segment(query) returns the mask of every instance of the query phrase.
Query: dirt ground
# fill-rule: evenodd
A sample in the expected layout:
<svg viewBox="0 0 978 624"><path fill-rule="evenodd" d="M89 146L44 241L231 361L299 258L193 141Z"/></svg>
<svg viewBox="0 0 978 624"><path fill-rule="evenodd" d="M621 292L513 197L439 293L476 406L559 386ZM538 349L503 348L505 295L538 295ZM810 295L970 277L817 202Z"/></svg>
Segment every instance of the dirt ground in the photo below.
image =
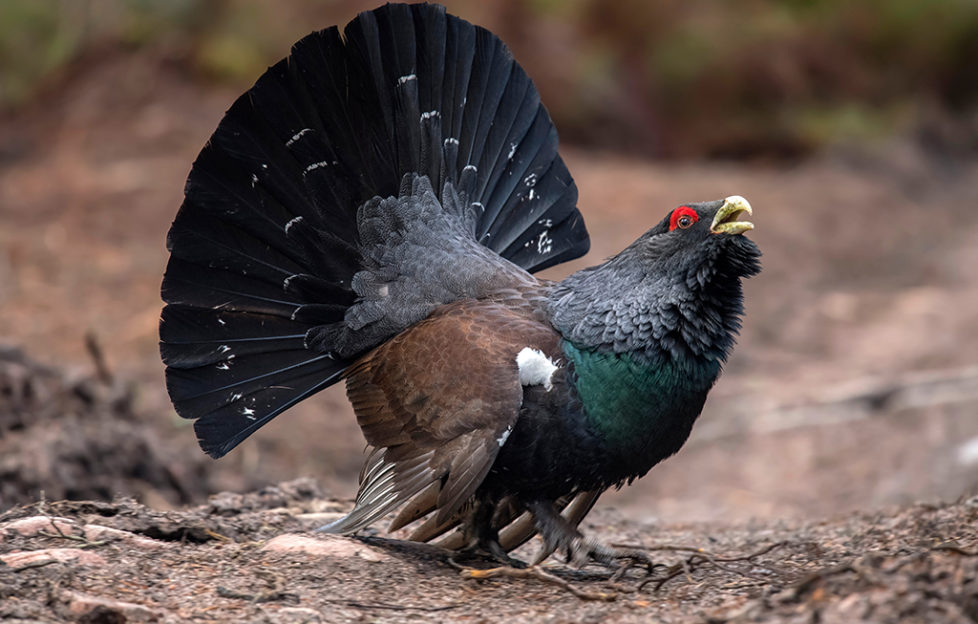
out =
<svg viewBox="0 0 978 624"><path fill-rule="evenodd" d="M163 237L177 209L189 165L237 93L196 83L163 60L111 54L91 59L49 90L39 105L0 121L0 344L0 511L5 521L38 514L61 517L72 536L86 524L114 527L163 542L140 551L126 536L82 550L100 558L17 569L21 564L0 566L0 618L122 621L112 608L71 611L73 593L140 603L149 611L123 611L129 619L244 621L323 621L432 619L594 621L978 621L974 530L978 469L978 162L953 161L918 148L912 138L845 148L796 164L650 163L569 149L565 153L594 242L589 257L550 271L555 278L612 254L678 204L740 193L755 206L755 238L764 253L764 272L747 284L748 311L742 338L687 447L636 485L604 496L587 527L601 540L704 548L713 554L653 592L653 583L609 603L586 601L537 579L464 580L441 552L376 541L329 543L344 554L310 555L263 550L271 537L316 526L307 514L335 513L353 493L364 446L341 389L331 389L270 424L227 457L214 463L197 450L190 425L176 417L166 399L157 349L158 289L166 259ZM22 534L6 525L0 553L87 545L71 538ZM559 568L560 577L589 591L604 591L596 572L576 573ZM309 475L320 485L286 486L261 493L261 487ZM116 493L136 497L140 503L71 503L61 499L111 500ZM100 371L85 345L88 334L104 356ZM743 556L785 542L750 561L723 562L717 558ZM657 554L670 566L690 554L667 550Z"/></svg>
<svg viewBox="0 0 978 624"><path fill-rule="evenodd" d="M738 526L702 524L659 526L631 522L605 508L588 519L584 528L607 541L645 548L657 561L651 574L634 570L613 581L604 569L572 569L556 563L543 568L542 578L471 578L488 567L483 561L454 562L450 553L434 547L374 537L311 536L309 530L345 507L324 498L313 480L301 480L246 495L221 494L202 506L178 512L160 512L128 500L111 503L59 501L16 508L0 517L0 619L7 621L169 622L201 621L272 622L413 622L417 621L524 622L804 622L845 623L863 621L959 624L978 620L978 543L972 530L978 518L978 498L942 506L919 505L877 514L857 514L815 522L769 522Z"/></svg>

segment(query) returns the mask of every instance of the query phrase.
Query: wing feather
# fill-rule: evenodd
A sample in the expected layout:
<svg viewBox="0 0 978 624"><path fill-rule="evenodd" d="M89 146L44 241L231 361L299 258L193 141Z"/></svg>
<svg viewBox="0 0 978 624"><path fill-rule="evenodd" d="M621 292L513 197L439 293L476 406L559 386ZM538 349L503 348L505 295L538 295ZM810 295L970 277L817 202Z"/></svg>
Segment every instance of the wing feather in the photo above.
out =
<svg viewBox="0 0 978 624"><path fill-rule="evenodd" d="M531 319L525 310L486 301L467 300L441 307L433 315L354 362L347 373L347 391L367 442L376 449L367 459L355 507L348 516L322 529L330 532L351 534L411 500L392 524L392 531L434 512L416 533L427 540L455 527L468 502L485 479L499 452L501 433L514 426L524 397L515 356L528 344L557 340L553 328Z"/></svg>

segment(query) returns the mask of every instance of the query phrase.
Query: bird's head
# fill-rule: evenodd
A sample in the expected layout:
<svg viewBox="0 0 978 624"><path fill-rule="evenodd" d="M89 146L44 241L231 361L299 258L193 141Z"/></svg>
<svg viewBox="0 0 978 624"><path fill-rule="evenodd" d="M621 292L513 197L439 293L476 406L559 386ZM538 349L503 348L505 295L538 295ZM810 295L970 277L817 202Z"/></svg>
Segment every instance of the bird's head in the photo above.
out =
<svg viewBox="0 0 978 624"><path fill-rule="evenodd" d="M554 324L564 336L579 346L611 349L618 353L645 350L671 354L675 359L695 354L715 361L724 359L740 326L743 304L741 280L760 272L760 250L743 234L754 228L747 219L753 212L749 203L743 197L733 196L722 200L684 205L674 209L660 222L619 254L600 265L583 270L567 278L553 290L550 307Z"/></svg>
<svg viewBox="0 0 978 624"><path fill-rule="evenodd" d="M747 218L752 216L753 211L748 201L739 195L720 200L682 205L674 209L622 254L636 260L649 270L685 277L691 287L703 286L720 272L727 278L749 277L760 271L758 259L760 254L753 242L742 235L755 227Z"/></svg>

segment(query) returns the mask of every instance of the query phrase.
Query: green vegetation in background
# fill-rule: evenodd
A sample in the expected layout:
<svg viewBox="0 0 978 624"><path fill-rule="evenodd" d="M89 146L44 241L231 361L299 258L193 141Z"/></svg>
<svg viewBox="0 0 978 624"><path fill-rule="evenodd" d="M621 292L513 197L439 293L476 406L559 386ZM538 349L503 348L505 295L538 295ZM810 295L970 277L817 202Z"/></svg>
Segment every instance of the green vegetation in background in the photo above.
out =
<svg viewBox="0 0 978 624"><path fill-rule="evenodd" d="M33 92L40 79L61 67L77 54L84 38L84 28L72 13L77 13L77 8L67 2L49 2L26 0L7 0L0 3L0 109L24 103Z"/></svg>
<svg viewBox="0 0 978 624"><path fill-rule="evenodd" d="M840 140L869 140L911 130L922 109L937 109L950 116L978 117L978 0L636 0L495 0L447 0L449 10L491 27L505 39L534 78L565 140L611 149L622 149L660 156L798 156ZM57 81L67 68L93 50L136 49L175 58L201 79L246 87L270 64L285 54L290 43L311 30L347 20L382 1L353 0L1 0L0 5L0 111L25 106L41 86Z"/></svg>

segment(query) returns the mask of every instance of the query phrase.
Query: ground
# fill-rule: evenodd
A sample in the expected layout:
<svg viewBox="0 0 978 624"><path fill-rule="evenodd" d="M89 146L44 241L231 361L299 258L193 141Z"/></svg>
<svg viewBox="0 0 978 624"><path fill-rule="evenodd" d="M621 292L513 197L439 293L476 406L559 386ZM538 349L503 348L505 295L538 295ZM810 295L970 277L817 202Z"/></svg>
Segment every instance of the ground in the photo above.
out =
<svg viewBox="0 0 978 624"><path fill-rule="evenodd" d="M0 553L12 562L0 567L0 617L120 621L116 605L85 612L75 594L145 605L121 611L129 618L302 621L442 619L445 606L453 618L497 620L770 621L822 621L976 621L975 501L978 484L978 271L978 163L926 152L909 136L873 145L850 146L793 164L649 163L568 148L564 151L594 243L589 257L548 273L553 278L612 254L679 204L739 194L751 200L765 269L747 284L747 315L741 340L687 447L634 486L604 496L586 526L601 541L704 548L714 555L654 590L654 582L609 602L588 601L537 579L462 580L440 551L376 541L330 540L313 555L268 549L276 535L304 535L320 521L306 514L335 513L348 506L362 458L362 441L340 387L330 390L268 426L219 463L205 458L196 447L191 428L168 407L157 350L158 288L167 257L163 241L191 162L236 93L195 83L165 61L114 53L88 60L32 108L0 121L0 400ZM113 527L162 542L139 542L125 534L75 539L10 528L11 520L46 517L72 536L88 525ZM557 568L556 574L584 591L607 591L600 577ZM83 547L84 555L42 553L31 563L16 552ZM667 549L654 553L670 566L691 554ZM315 484L261 489L308 474ZM785 542L748 561L722 562L719 557L742 557ZM642 581L634 574L619 584L634 589ZM140 501L108 503L119 492ZM249 493L206 498L223 490Z"/></svg>
<svg viewBox="0 0 978 624"><path fill-rule="evenodd" d="M244 495L220 494L204 506L162 513L131 501L40 503L14 509L0 518L0 619L41 622L55 616L87 622L158 621L348 622L353 621L408 622L417 620L600 622L899 622L968 623L978 618L978 543L973 528L978 518L978 498L940 506L924 505L813 522L766 522L740 526L701 524L655 526L631 522L605 509L586 521L585 529L604 540L645 548L658 562L651 576L634 571L612 581L603 569L576 570L556 563L545 566L545 577L472 579L473 573L456 569L451 553L429 546L375 537L314 536L309 530L345 510L346 505L324 498L313 480L302 480ZM487 568L487 563L467 561L468 567Z"/></svg>

